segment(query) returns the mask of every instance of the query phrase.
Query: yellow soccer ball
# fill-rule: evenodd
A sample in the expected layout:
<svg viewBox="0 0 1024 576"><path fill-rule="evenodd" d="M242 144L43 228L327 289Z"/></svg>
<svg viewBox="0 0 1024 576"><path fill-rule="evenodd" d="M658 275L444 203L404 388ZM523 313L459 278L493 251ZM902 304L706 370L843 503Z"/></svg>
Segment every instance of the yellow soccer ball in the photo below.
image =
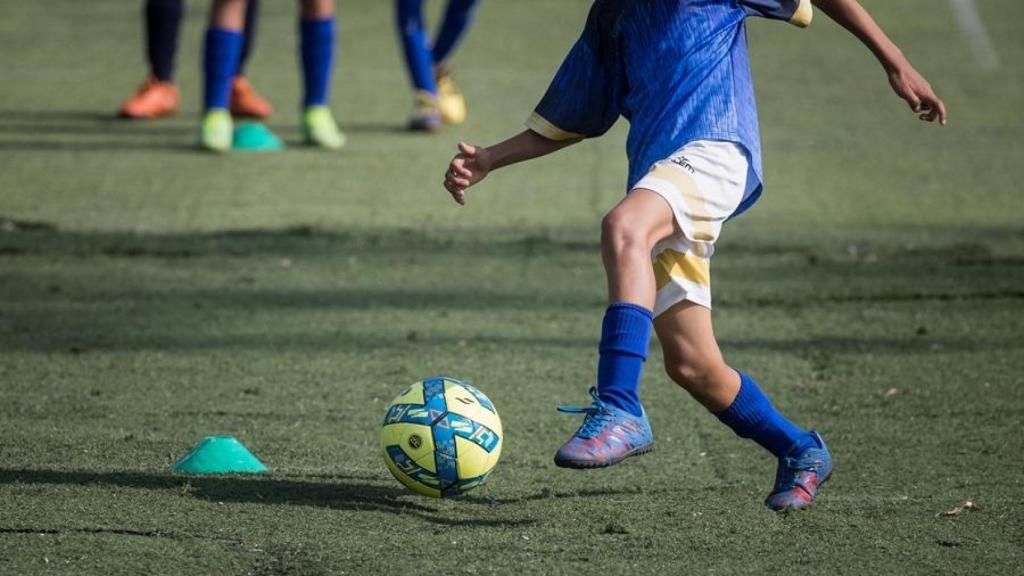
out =
<svg viewBox="0 0 1024 576"><path fill-rule="evenodd" d="M482 484L499 459L502 443L502 424L493 403L479 390L454 378L436 377L417 382L404 391L389 405L380 434L382 451L388 470L403 484L416 493L438 498L458 495Z"/></svg>

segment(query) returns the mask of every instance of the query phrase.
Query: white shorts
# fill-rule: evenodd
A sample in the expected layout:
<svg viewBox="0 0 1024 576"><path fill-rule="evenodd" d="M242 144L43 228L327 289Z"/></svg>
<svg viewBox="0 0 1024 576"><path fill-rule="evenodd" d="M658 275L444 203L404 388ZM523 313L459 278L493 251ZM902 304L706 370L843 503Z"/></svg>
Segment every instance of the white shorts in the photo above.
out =
<svg viewBox="0 0 1024 576"><path fill-rule="evenodd" d="M711 308L710 273L710 260L723 223L738 210L741 204L759 185L758 178L752 173L748 156L744 149L736 143L704 140L689 143L666 159L656 163L647 175L636 184L633 189L648 189L662 196L670 206L675 216L676 232L656 245L652 252L657 290L654 314L659 315L681 301L687 300Z"/></svg>

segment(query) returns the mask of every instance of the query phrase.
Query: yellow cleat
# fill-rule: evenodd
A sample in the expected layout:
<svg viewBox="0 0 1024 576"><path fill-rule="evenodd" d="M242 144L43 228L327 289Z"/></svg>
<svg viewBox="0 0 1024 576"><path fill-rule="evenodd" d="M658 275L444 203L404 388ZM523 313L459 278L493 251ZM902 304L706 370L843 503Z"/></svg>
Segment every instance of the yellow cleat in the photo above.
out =
<svg viewBox="0 0 1024 576"><path fill-rule="evenodd" d="M339 128L329 108L322 105L316 105L305 108L303 120L303 132L306 143L328 149L335 150L342 148L346 142L346 138Z"/></svg>
<svg viewBox="0 0 1024 576"><path fill-rule="evenodd" d="M440 131L443 127L443 123L440 111L438 98L429 92L420 90L415 93L413 107L409 120L409 129L413 131L434 133Z"/></svg>
<svg viewBox="0 0 1024 576"><path fill-rule="evenodd" d="M210 109L203 115L200 137L200 146L208 150L223 153L231 150L233 138L233 121L230 113L225 109Z"/></svg>
<svg viewBox="0 0 1024 576"><path fill-rule="evenodd" d="M438 91L438 101L441 117L446 124L457 125L465 122L467 115L467 109L464 96L452 76L451 70L445 63L436 67L436 83Z"/></svg>

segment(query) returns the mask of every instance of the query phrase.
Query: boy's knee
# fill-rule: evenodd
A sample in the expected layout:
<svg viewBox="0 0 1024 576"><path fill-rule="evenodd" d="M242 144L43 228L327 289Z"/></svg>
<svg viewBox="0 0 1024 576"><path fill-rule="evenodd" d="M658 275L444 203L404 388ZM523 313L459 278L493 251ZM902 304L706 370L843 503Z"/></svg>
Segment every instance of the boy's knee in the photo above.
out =
<svg viewBox="0 0 1024 576"><path fill-rule="evenodd" d="M646 235L643 231L639 229L626 210L615 209L608 213L602 221L602 246L605 250L615 254L619 254L638 249L645 249Z"/></svg>

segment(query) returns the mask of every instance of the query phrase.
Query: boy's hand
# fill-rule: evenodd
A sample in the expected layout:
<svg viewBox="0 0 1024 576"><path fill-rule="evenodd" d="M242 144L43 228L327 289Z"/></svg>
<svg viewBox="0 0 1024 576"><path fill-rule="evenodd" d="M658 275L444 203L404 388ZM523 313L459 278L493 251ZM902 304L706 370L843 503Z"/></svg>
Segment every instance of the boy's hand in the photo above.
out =
<svg viewBox="0 0 1024 576"><path fill-rule="evenodd" d="M487 176L492 166L492 162L489 151L485 148L475 146L460 142L458 146L459 152L452 160L446 173L444 185L455 201L461 205L465 205L465 190L479 182Z"/></svg>
<svg viewBox="0 0 1024 576"><path fill-rule="evenodd" d="M873 52L887 72L890 84L899 97L905 100L922 121L933 122L938 119L941 125L947 125L947 116L945 106L941 99L937 96L927 81L907 60L899 49L886 35L870 15L857 0L812 0L815 6L822 10L831 18L854 34Z"/></svg>
<svg viewBox="0 0 1024 576"><path fill-rule="evenodd" d="M936 94L926 79L907 62L889 71L889 81L894 91L909 104L912 110L917 113L922 121L933 122L938 119L941 125L945 126L947 122L947 115L944 103Z"/></svg>

